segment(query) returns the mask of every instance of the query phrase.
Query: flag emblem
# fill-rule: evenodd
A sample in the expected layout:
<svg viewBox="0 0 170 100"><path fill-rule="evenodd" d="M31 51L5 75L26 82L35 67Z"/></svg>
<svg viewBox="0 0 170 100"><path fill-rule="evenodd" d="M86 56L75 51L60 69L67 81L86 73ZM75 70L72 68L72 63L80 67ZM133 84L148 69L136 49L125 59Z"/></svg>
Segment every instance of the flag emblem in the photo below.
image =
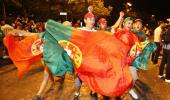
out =
<svg viewBox="0 0 170 100"><path fill-rule="evenodd" d="M73 62L77 68L79 68L81 64L82 60L82 53L78 46L77 46L71 42L66 40L60 40L57 42L61 45L62 49L63 47L64 49L73 61Z"/></svg>
<svg viewBox="0 0 170 100"><path fill-rule="evenodd" d="M34 43L33 43L31 47L31 51L33 55L38 55L42 53L43 51L43 47L44 41L41 39L36 40Z"/></svg>

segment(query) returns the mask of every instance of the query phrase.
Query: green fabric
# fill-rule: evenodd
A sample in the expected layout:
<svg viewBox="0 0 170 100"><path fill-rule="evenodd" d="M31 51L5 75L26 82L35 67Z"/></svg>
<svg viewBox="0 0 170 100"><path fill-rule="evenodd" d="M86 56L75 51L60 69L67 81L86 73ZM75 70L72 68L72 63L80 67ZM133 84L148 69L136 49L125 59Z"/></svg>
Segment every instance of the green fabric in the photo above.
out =
<svg viewBox="0 0 170 100"><path fill-rule="evenodd" d="M146 39L146 34L143 32L138 31L134 30L133 31L136 35L142 39L141 41L145 41Z"/></svg>
<svg viewBox="0 0 170 100"><path fill-rule="evenodd" d="M144 70L148 70L149 59L152 52L154 52L154 51L156 47L155 43L151 42L149 43L148 43L146 47L145 47L140 55L134 60L133 65L134 66L140 69Z"/></svg>
<svg viewBox="0 0 170 100"><path fill-rule="evenodd" d="M62 34L61 28L64 29L64 28L61 24L55 23L57 22L53 23L55 22L51 20L47 22L47 25L46 30L44 34L44 39L43 54L43 58L44 62L48 65L48 67L53 74L53 75L58 76L63 76L67 71L69 74L73 74L74 72L74 66L70 58L64 49L58 44L57 40L63 39L67 40L69 39L69 35L65 36L60 34L61 35L57 34L57 33L61 32ZM65 31L67 30L62 30Z"/></svg>
<svg viewBox="0 0 170 100"><path fill-rule="evenodd" d="M39 38L43 38L44 36L44 32L42 32L38 34Z"/></svg>
<svg viewBox="0 0 170 100"><path fill-rule="evenodd" d="M52 20L49 20L46 25L46 31L47 31L57 40L68 40L69 41L71 36L72 30L73 32L73 27L67 27L63 25L60 23L56 22Z"/></svg>
<svg viewBox="0 0 170 100"><path fill-rule="evenodd" d="M126 17L124 20L125 23L129 21L133 21L134 20L130 17Z"/></svg>

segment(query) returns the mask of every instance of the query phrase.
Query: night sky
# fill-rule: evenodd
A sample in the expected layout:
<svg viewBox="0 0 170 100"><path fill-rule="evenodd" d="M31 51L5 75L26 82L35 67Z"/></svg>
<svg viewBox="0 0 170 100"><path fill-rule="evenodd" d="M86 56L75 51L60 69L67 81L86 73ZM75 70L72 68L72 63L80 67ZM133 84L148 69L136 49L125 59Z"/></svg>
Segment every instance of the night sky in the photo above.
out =
<svg viewBox="0 0 170 100"><path fill-rule="evenodd" d="M164 19L168 17L170 17L170 7L169 9L170 5L170 0L133 0L134 2L135 9L139 10L141 12L145 12L152 15L152 14L157 16L155 17L159 19Z"/></svg>
<svg viewBox="0 0 170 100"><path fill-rule="evenodd" d="M111 16L118 16L118 14L123 8L123 4L124 4L128 1L129 1L134 5L132 6L134 10L139 12L143 15L141 16L148 16L155 15L157 20L165 19L170 17L170 0L103 0L105 1L105 5L107 6L109 5L114 7L113 11L112 12Z"/></svg>
<svg viewBox="0 0 170 100"><path fill-rule="evenodd" d="M109 5L113 7L113 9L111 13L111 17L110 15L107 20L109 20L110 24L114 24L114 23L117 19L119 15L119 13L122 9L123 11L124 6L126 3L127 2L131 2L132 4L132 6L133 10L141 14L143 18L141 19L147 20L151 20L149 19L151 15L155 15L156 20L160 20L164 19L165 20L166 18L170 18L170 0L104 0L105 4L105 6L109 6ZM13 9L7 8L7 10L10 9L10 11L15 10L17 9ZM2 6L2 0L0 0L1 5L0 6ZM0 14L0 16L1 18L3 14ZM0 12L2 12L2 9L0 9Z"/></svg>

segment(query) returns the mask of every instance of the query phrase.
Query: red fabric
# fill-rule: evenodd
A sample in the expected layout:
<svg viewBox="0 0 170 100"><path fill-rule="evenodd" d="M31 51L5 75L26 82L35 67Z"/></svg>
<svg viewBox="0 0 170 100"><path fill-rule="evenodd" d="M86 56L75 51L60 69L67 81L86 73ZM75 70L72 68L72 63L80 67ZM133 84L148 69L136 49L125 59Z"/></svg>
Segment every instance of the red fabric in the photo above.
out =
<svg viewBox="0 0 170 100"><path fill-rule="evenodd" d="M117 31L114 35L126 45L129 46L130 49L135 43L136 42L138 42L138 37L132 32L125 30L122 29L122 30Z"/></svg>
<svg viewBox="0 0 170 100"><path fill-rule="evenodd" d="M126 63L126 57L129 50L129 47L119 40L114 36L108 35L108 32L102 31L95 32L91 32L79 30L74 30L72 34L71 39L70 41L77 45L81 50L83 55L83 59L80 67L75 69L77 70L78 75L83 82L88 85L91 90L106 96L119 96L123 94L131 85L132 81L132 77L127 64Z"/></svg>
<svg viewBox="0 0 170 100"><path fill-rule="evenodd" d="M17 76L20 77L26 72L30 69L31 65L37 60L41 58L42 54L36 55L36 56L31 53L31 47L35 40L36 41L38 39L38 35L31 36L27 37L22 40L19 40L10 34L7 34L5 38L4 39L4 43L8 50L9 55L13 62L16 66L18 69L18 71Z"/></svg>
<svg viewBox="0 0 170 100"><path fill-rule="evenodd" d="M135 42L139 42L138 37L132 32L131 32L123 29L118 31L114 34L116 37L117 38L121 41L127 46L128 46L129 51L131 48L135 43ZM126 58L126 63L128 63L128 65L131 65L133 62L135 58L130 56L129 53Z"/></svg>

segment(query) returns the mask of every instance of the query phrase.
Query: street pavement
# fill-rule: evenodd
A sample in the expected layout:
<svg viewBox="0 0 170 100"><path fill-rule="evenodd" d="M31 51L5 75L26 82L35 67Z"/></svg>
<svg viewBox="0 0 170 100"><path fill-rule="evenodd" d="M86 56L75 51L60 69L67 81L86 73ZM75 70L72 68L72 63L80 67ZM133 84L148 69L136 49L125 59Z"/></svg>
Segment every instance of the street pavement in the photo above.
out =
<svg viewBox="0 0 170 100"><path fill-rule="evenodd" d="M16 77L17 71L16 67L12 64L3 66L0 67L0 84L1 82L0 89L0 100L32 100L38 90L43 78L43 68L40 62L38 62L32 66L31 70L20 79ZM138 94L140 98L140 100L170 100L170 84L164 82L164 79L159 79L158 76L158 72L159 64L155 65L153 65L150 61L149 69L148 71L144 71L138 70L139 78L140 79L135 86L135 90ZM68 75L68 73L65 77L64 84L61 83L61 78L55 77L55 85L54 89L50 89L50 80L46 88L42 95L43 96L43 100L73 100L75 88L74 87L74 76ZM87 86L84 83L81 89L79 100L92 100L91 96L90 95L90 91ZM122 100L132 100L131 96L130 96L127 91L126 93L119 98ZM104 100L102 95L98 95L99 100ZM113 97L109 99L112 100L117 100L115 99L117 98Z"/></svg>

